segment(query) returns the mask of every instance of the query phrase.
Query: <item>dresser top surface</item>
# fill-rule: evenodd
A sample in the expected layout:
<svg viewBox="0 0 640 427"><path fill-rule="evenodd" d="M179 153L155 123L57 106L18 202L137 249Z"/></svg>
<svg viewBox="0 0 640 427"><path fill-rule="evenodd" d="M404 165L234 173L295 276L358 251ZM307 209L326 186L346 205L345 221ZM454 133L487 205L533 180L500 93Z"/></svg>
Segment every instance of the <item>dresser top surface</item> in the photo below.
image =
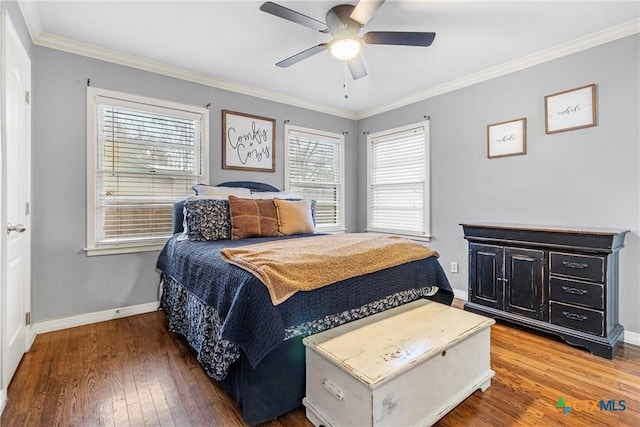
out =
<svg viewBox="0 0 640 427"><path fill-rule="evenodd" d="M420 300L307 337L303 341L306 346L321 355L371 387L409 369L413 366L436 355L469 337L491 326L495 321L489 318L427 300Z"/></svg>
<svg viewBox="0 0 640 427"><path fill-rule="evenodd" d="M461 223L460 225L464 227L487 228L536 231L556 233L592 234L607 235L618 235L627 233L629 230L613 228L582 227L574 226L546 225L538 225L524 224L489 222L474 222L472 223Z"/></svg>

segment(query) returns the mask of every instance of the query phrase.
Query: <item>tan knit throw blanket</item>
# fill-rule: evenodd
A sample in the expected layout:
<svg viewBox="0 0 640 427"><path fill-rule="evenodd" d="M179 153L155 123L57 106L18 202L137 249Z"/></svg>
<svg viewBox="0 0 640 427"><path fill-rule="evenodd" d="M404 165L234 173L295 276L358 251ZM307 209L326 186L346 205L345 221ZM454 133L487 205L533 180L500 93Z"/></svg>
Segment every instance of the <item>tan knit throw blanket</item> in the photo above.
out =
<svg viewBox="0 0 640 427"><path fill-rule="evenodd" d="M424 245L404 238L360 233L341 234L298 238L254 244L236 248L226 248L221 251L222 260L248 271L263 282L269 291L273 304L278 305L298 291L309 291L353 277L370 273L432 256L439 257L438 253Z"/></svg>

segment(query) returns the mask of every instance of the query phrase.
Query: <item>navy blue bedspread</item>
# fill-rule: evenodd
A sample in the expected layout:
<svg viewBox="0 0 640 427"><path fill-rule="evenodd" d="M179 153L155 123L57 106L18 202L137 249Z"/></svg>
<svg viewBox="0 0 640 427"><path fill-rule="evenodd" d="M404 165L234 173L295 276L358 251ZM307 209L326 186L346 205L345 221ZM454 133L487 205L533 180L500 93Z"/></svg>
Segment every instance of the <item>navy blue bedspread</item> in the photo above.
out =
<svg viewBox="0 0 640 427"><path fill-rule="evenodd" d="M221 249L274 240L299 237L295 236L212 241L206 242L178 241L175 234L167 243L161 252L156 267L177 282L185 289L217 312L222 322L221 337L239 346L254 368L273 349L285 340L285 329L300 325L373 303L390 295L407 290L435 286L439 288L438 292L428 299L450 305L453 299L453 293L443 270L435 257L411 262L377 272L349 279L309 292L299 292L277 306L272 305L268 291L261 281L245 270L223 261L220 255Z"/></svg>

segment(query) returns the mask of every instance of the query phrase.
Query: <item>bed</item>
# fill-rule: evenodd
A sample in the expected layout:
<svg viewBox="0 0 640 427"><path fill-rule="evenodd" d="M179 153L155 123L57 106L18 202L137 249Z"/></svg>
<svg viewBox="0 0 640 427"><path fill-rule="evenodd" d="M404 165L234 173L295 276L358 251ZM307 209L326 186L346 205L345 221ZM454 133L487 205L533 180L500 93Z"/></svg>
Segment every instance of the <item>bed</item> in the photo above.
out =
<svg viewBox="0 0 640 427"><path fill-rule="evenodd" d="M216 380L237 402L247 424L258 424L275 418L301 405L305 389L305 362L303 337L422 298L426 298L450 305L454 295L436 256L407 262L390 268L349 278L314 290L296 292L275 305L266 285L249 271L225 261L226 252L239 248L247 248L259 243L279 242L292 239L319 239L327 237L316 234L306 234L197 241L185 238L185 202L174 205L174 236L169 239L158 258L157 267L160 272L162 293L161 306L167 317L169 330L182 335L195 351L198 360L209 376ZM278 189L262 183L230 182L219 187L248 189L254 193L279 194Z"/></svg>

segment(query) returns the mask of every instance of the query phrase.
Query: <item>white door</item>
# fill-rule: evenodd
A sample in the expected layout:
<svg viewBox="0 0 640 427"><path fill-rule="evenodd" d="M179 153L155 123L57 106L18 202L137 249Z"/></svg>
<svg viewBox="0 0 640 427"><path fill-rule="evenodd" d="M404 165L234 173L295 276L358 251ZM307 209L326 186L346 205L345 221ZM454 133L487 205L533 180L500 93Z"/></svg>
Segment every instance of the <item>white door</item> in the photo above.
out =
<svg viewBox="0 0 640 427"><path fill-rule="evenodd" d="M2 114L3 176L3 198L2 202L4 223L1 231L3 236L2 283L2 386L7 387L29 343L25 318L30 306L30 229L29 213L30 191L30 113L31 67L29 57L20 41L7 13L2 11L2 46L1 50L2 66L2 101L1 110Z"/></svg>

